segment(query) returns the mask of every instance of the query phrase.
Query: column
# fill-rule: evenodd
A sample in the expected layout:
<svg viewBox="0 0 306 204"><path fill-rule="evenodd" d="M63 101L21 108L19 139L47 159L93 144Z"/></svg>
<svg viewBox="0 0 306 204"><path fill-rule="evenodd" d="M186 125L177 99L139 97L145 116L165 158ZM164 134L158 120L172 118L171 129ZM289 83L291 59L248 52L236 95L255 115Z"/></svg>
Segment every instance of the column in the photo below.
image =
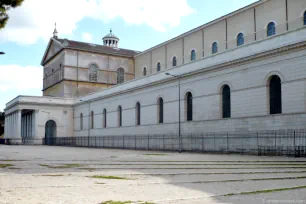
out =
<svg viewBox="0 0 306 204"><path fill-rule="evenodd" d="M16 138L16 134L15 123L15 111L12 115L12 125L11 126L12 130L12 134L13 138Z"/></svg>
<svg viewBox="0 0 306 204"><path fill-rule="evenodd" d="M5 117L5 123L4 136L6 139L8 136L8 118L6 114Z"/></svg>
<svg viewBox="0 0 306 204"><path fill-rule="evenodd" d="M36 135L35 134L35 115L36 111L34 110L33 109L32 116L32 132L31 135L33 139Z"/></svg>
<svg viewBox="0 0 306 204"><path fill-rule="evenodd" d="M16 127L15 125L16 131L16 136L17 138L21 138L21 110L18 110L16 114Z"/></svg>
<svg viewBox="0 0 306 204"><path fill-rule="evenodd" d="M7 137L10 138L10 127L11 129L10 124L10 115L8 115L7 118Z"/></svg>
<svg viewBox="0 0 306 204"><path fill-rule="evenodd" d="M22 115L21 120L21 136L23 139L24 135L24 118Z"/></svg>
<svg viewBox="0 0 306 204"><path fill-rule="evenodd" d="M32 136L32 111L30 114L30 134L29 135L31 139Z"/></svg>
<svg viewBox="0 0 306 204"><path fill-rule="evenodd" d="M28 112L26 115L26 138L28 138L29 134L29 125Z"/></svg>

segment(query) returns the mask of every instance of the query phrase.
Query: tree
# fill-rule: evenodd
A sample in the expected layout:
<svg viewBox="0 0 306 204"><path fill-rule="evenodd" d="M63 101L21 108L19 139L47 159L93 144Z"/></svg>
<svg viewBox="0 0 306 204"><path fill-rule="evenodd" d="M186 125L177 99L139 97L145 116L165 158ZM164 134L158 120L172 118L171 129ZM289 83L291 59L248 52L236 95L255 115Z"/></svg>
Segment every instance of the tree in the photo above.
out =
<svg viewBox="0 0 306 204"><path fill-rule="evenodd" d="M7 13L8 10L12 8L16 8L16 7L21 5L24 0L0 0L0 29L4 28L6 24L7 20L8 22L9 17Z"/></svg>

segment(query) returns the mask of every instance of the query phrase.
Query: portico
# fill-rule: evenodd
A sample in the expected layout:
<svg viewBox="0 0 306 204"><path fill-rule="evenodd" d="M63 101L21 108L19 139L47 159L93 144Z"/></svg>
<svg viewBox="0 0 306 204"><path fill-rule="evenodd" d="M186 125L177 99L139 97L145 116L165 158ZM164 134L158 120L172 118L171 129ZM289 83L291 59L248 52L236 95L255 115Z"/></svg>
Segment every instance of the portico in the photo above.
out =
<svg viewBox="0 0 306 204"><path fill-rule="evenodd" d="M22 96L18 96L13 100L8 103L5 110L6 114L5 121L5 139L9 139L11 144L32 144L37 142L42 143L44 138L50 137L50 131L53 137L58 136L72 135L73 128L72 121L72 109L73 99L68 98L46 97ZM53 129L46 125L49 121L53 121L55 125L56 124L62 124Z"/></svg>

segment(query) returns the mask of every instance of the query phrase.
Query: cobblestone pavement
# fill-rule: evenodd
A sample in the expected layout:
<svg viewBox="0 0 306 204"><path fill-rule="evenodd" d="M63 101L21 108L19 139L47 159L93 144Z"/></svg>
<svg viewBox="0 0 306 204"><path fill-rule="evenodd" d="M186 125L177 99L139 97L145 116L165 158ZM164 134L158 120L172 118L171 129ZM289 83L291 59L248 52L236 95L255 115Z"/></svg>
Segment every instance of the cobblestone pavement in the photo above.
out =
<svg viewBox="0 0 306 204"><path fill-rule="evenodd" d="M109 200L120 201L133 201L130 203L141 203L140 201L158 204L219 204L223 203L234 204L263 204L306 203L306 158L266 157L239 155L228 155L156 152L125 150L38 146L8 146L0 145L0 203L23 203L66 204L89 203L98 204Z"/></svg>

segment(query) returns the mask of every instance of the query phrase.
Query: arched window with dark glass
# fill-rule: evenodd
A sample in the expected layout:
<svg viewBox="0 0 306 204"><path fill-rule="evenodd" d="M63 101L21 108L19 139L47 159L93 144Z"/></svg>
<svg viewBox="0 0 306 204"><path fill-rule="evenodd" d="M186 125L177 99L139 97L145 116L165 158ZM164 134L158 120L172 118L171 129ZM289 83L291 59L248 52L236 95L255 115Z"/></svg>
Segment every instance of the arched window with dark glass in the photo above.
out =
<svg viewBox="0 0 306 204"><path fill-rule="evenodd" d="M222 91L222 114L223 118L230 118L231 116L231 94L230 87L228 85L224 85Z"/></svg>
<svg viewBox="0 0 306 204"><path fill-rule="evenodd" d="M141 123L141 107L139 102L137 102L136 105L136 125L140 125Z"/></svg>
<svg viewBox="0 0 306 204"><path fill-rule="evenodd" d="M158 73L161 69L161 63L159 61L157 64L157 71Z"/></svg>
<svg viewBox="0 0 306 204"><path fill-rule="evenodd" d="M304 13L303 20L303 24L306 25L306 10Z"/></svg>
<svg viewBox="0 0 306 204"><path fill-rule="evenodd" d="M274 22L270 22L267 27L267 35L268 37L271 36L275 35L276 31L275 27L275 23Z"/></svg>
<svg viewBox="0 0 306 204"><path fill-rule="evenodd" d="M186 94L186 119L188 121L192 121L193 119L193 101L192 94L193 93L189 92L187 93Z"/></svg>
<svg viewBox="0 0 306 204"><path fill-rule="evenodd" d="M80 130L84 129L83 128L83 114L81 112L80 117Z"/></svg>
<svg viewBox="0 0 306 204"><path fill-rule="evenodd" d="M124 78L125 72L123 68L119 68L117 71L117 84L123 83L124 82Z"/></svg>
<svg viewBox="0 0 306 204"><path fill-rule="evenodd" d="M97 76L98 68L95 64L91 64L89 68L89 81L93 81L96 82L97 80Z"/></svg>
<svg viewBox="0 0 306 204"><path fill-rule="evenodd" d="M105 108L103 111L103 127L106 128L107 126L107 112Z"/></svg>
<svg viewBox="0 0 306 204"><path fill-rule="evenodd" d="M158 123L163 123L164 121L164 105L163 98L159 98L158 101Z"/></svg>
<svg viewBox="0 0 306 204"><path fill-rule="evenodd" d="M95 128L94 127L94 113L95 112L91 111L91 129Z"/></svg>
<svg viewBox="0 0 306 204"><path fill-rule="evenodd" d="M237 37L237 46L243 45L244 43L244 34L243 33L239 33Z"/></svg>
<svg viewBox="0 0 306 204"><path fill-rule="evenodd" d="M122 107L120 106L118 106L118 126L121 127L122 125Z"/></svg>
<svg viewBox="0 0 306 204"><path fill-rule="evenodd" d="M172 65L173 67L177 66L177 59L175 55L172 59Z"/></svg>
<svg viewBox="0 0 306 204"><path fill-rule="evenodd" d="M146 76L147 74L147 68L145 66L143 69L143 76Z"/></svg>
<svg viewBox="0 0 306 204"><path fill-rule="evenodd" d="M212 54L214 54L218 52L218 46L217 42L214 42L212 45Z"/></svg>
<svg viewBox="0 0 306 204"><path fill-rule="evenodd" d="M271 77L269 83L269 94L270 110L270 114L277 114L282 113L282 100L281 83L281 78L276 75L275 75Z"/></svg>
<svg viewBox="0 0 306 204"><path fill-rule="evenodd" d="M196 59L196 52L197 51L193 50L191 52L191 61L197 60Z"/></svg>

